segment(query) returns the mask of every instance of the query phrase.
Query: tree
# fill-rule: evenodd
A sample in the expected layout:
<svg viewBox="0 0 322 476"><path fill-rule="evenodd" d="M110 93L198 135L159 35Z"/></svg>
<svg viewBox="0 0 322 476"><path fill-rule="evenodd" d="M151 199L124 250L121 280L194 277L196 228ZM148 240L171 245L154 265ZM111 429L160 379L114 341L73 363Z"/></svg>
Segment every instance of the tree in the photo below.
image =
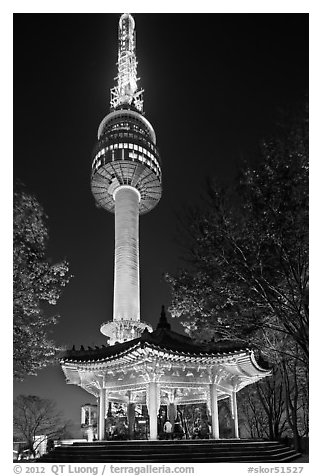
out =
<svg viewBox="0 0 322 476"><path fill-rule="evenodd" d="M283 387L286 410L286 416L288 423L293 435L296 447L300 449L300 437L307 437L309 432L308 423L309 413L308 408L309 404L308 393L308 368L302 365L301 360L294 358L290 359L283 356L280 366L283 379ZM294 349L300 353L298 346Z"/></svg>
<svg viewBox="0 0 322 476"><path fill-rule="evenodd" d="M272 370L272 376L256 383L255 385L245 387L239 394L239 404L240 416L247 428L251 438L268 438L271 440L278 440L285 436L285 432L287 424L287 419L285 405L285 401L283 393L283 379L277 366Z"/></svg>
<svg viewBox="0 0 322 476"><path fill-rule="evenodd" d="M25 191L24 186L17 184L14 191L13 230L13 330L14 364L14 378L22 379L27 375L35 375L40 368L52 363L59 348L48 336L49 327L57 322L57 316L50 316L43 308L44 303L55 305L64 287L70 279L68 264L65 260L52 265L46 256L46 247L48 239L48 232L46 224L46 216L43 209L35 197Z"/></svg>
<svg viewBox="0 0 322 476"><path fill-rule="evenodd" d="M288 422L297 440L299 420L307 421L307 410L306 403L308 380L307 369L309 351L308 314L308 122L306 109L299 114L288 116L275 138L263 142L261 159L256 167L247 166L239 175L236 186L229 189L223 189L213 182L208 183L207 193L201 206L189 209L182 220L181 236L185 236L186 266L173 275L165 275L172 291L172 302L169 310L173 317L180 318L188 333L197 339L219 340L223 339L238 340L260 350L278 369L283 387ZM262 406L265 412L265 400L260 393L257 398L262 398Z"/></svg>
<svg viewBox="0 0 322 476"><path fill-rule="evenodd" d="M252 388L247 387L242 390L239 394L239 421L243 426L244 430L246 433L247 437L254 439L260 438L261 439L267 438L267 416L257 395L256 391L253 386L249 386Z"/></svg>
<svg viewBox="0 0 322 476"><path fill-rule="evenodd" d="M208 192L201 206L188 210L183 221L186 239L187 265L174 276L165 275L172 291L172 303L170 309L172 315L183 319L189 332L201 337L206 335L218 338L236 338L261 345L271 358L274 352L281 353L283 348L271 348L271 335L285 335L302 350L296 355L307 363L308 357L308 155L307 118L298 118L276 138L265 142L262 149L262 160L257 168L247 167L240 175L237 185L233 191L224 190L213 183L208 183Z"/></svg>
<svg viewBox="0 0 322 476"><path fill-rule="evenodd" d="M48 399L43 399L37 396L29 395L20 395L14 400L13 413L14 437L26 441L26 447L35 458L39 445L46 439L52 439L62 437L71 423L64 421L62 413L57 411L55 403Z"/></svg>

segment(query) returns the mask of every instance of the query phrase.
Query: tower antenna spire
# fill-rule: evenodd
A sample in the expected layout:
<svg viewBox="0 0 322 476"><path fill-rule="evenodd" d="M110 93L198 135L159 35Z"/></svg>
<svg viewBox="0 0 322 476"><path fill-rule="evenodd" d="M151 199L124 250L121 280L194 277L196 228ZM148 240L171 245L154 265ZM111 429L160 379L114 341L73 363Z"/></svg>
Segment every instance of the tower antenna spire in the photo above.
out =
<svg viewBox="0 0 322 476"><path fill-rule="evenodd" d="M139 80L137 76L136 44L135 27L135 21L131 14L125 12L120 18L119 22L118 37L118 74L116 78L118 84L111 89L111 94L110 105L113 110L123 105L133 105L139 112L143 112L143 89L139 90L137 84Z"/></svg>

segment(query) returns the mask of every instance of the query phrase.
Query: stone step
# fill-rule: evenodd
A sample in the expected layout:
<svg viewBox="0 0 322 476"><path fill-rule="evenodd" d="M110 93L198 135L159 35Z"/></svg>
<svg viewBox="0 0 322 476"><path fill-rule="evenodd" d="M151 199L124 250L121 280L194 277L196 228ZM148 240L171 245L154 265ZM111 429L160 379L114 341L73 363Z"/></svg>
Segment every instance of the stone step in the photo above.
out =
<svg viewBox="0 0 322 476"><path fill-rule="evenodd" d="M106 444L113 445L122 444L126 443L126 445L154 445L171 444L175 445L186 444L192 445L197 444L216 443L217 445L226 444L242 444L246 443L253 444L269 445L279 443L278 441L267 440L259 439L241 439L237 438L219 439L201 439L198 438L194 439L185 439L177 440L179 439L167 440L149 440L145 439L139 440L102 440L93 442L79 441L73 443L72 446L105 446Z"/></svg>
<svg viewBox="0 0 322 476"><path fill-rule="evenodd" d="M275 441L251 440L195 440L173 441L140 441L104 441L89 443L77 443L56 447L53 451L39 459L39 462L56 462L63 463L67 462L90 463L100 462L123 463L167 463L230 462L287 462L295 459L301 455L285 445Z"/></svg>
<svg viewBox="0 0 322 476"><path fill-rule="evenodd" d="M157 455L156 454L196 454L209 454L207 453L216 454L222 454L231 453L233 449L227 448L214 448L194 447L196 448L183 447L179 450L175 448L159 448L156 447L152 448L128 448L126 451L126 455L149 454ZM94 454L98 456L101 455L124 455L125 451L121 448L113 448L91 451L90 449L84 450L80 448L72 451L67 448L57 448L56 453L61 455L65 454L84 455L90 455ZM276 454L285 451L285 447L281 446L282 447L268 448L259 448L256 450L249 448L237 448L232 452L235 454Z"/></svg>
<svg viewBox="0 0 322 476"><path fill-rule="evenodd" d="M155 463L159 464L188 463L284 463L294 461L302 455L296 453L294 454L289 454L282 457L238 457L233 456L217 457L197 456L189 458L185 457L171 458L154 458L152 457L148 459L142 457L138 459L126 458L123 457L118 459L113 458L109 459L104 458L100 459L94 458L81 458L83 457L75 458L68 457L64 458L48 458L39 460L36 462L51 463L103 463L128 464Z"/></svg>
<svg viewBox="0 0 322 476"><path fill-rule="evenodd" d="M273 441L265 440L261 441L239 440L183 440L179 441L173 440L156 440L130 441L126 440L91 442L77 442L58 445L57 448L70 448L75 449L80 447L85 448L89 448L95 451L96 449L118 447L126 448L131 447L140 447L144 448L149 447L179 447L180 445L192 447L197 446L202 446L221 447L228 446L232 448L237 447L249 446L250 447L260 447L285 446L285 444L278 441Z"/></svg>
<svg viewBox="0 0 322 476"><path fill-rule="evenodd" d="M215 445L218 447L227 447L231 448L244 446L252 448L261 447L276 447L282 444L278 442L266 441L261 442L257 441L252 442L252 441L237 440L233 441L226 440L222 442L217 440L189 440L175 441L169 440L167 441L135 442L133 441L110 441L90 443L83 443L79 442L72 445L72 447L90 448L111 447L124 447L124 443L128 448L133 447L173 447L178 448L186 446L192 447L196 446L211 447ZM70 447L71 445L61 445L61 448L65 446Z"/></svg>

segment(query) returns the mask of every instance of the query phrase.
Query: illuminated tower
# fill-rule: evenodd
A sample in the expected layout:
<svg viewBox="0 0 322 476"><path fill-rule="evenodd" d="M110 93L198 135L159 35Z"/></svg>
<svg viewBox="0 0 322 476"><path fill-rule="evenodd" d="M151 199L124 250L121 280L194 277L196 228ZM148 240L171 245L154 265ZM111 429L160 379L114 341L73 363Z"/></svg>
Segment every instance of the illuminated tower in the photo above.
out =
<svg viewBox="0 0 322 476"><path fill-rule="evenodd" d="M161 162L156 143L156 136L152 126L143 114L143 90L138 89L135 30L135 23L131 14L123 14L119 21L118 68L117 85L111 89L110 112L102 121L98 129L98 140L93 155L91 182L92 192L98 205L115 214L114 308L112 321L102 324L100 332L109 337L109 343L122 342L139 336L145 327L151 328L147 324L140 321L139 251L139 215L148 212L156 206L161 197Z"/></svg>

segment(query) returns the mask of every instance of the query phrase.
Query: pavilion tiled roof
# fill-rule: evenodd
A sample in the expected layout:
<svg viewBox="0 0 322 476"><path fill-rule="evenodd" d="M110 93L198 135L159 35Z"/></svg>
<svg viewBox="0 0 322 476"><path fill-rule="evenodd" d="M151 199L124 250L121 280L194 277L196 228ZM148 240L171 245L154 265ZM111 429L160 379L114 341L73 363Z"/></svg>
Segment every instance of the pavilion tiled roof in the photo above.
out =
<svg viewBox="0 0 322 476"><path fill-rule="evenodd" d="M155 331L150 332L146 329L139 338L109 346L102 346L93 348L89 347L86 349L82 346L77 350L74 345L73 348L64 352L61 356L61 361L99 361L123 354L138 346L143 347L147 346L167 351L190 355L225 355L247 350L248 346L242 341L236 341L223 340L214 342L202 343L197 342L187 336L178 333L171 330L170 326L165 316L164 307L162 310L160 321Z"/></svg>

